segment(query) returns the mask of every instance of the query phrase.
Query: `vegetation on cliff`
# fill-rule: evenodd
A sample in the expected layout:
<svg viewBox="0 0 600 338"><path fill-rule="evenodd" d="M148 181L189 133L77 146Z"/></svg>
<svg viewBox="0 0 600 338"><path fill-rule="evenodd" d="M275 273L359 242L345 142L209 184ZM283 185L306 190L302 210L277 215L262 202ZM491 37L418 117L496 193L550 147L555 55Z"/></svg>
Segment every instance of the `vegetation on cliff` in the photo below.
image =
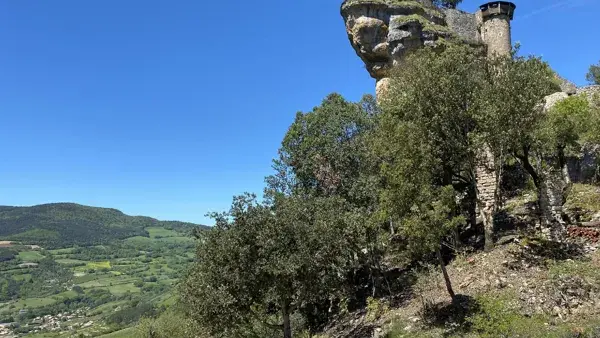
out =
<svg viewBox="0 0 600 338"><path fill-rule="evenodd" d="M589 71L586 76L587 82L588 80L591 84L600 85L600 61L598 64L590 66Z"/></svg>
<svg viewBox="0 0 600 338"><path fill-rule="evenodd" d="M544 204L548 186L554 186L556 178L546 173L554 165L562 171L566 165L562 156L595 141L592 128L600 123L597 107L580 96L574 96L546 109L542 105L544 97L558 90L552 73L543 61L534 57L486 58L470 47L449 44L442 50L426 49L413 53L393 76L389 95L377 105L368 95L359 103L351 103L334 93L310 112L297 114L282 143L272 176L267 177L264 199L248 194L236 197L229 212L213 215L217 226L200 235L196 262L181 287L182 305L177 317L201 327L209 337L288 337L320 333L337 318L355 310L366 309L369 320L376 320L418 284L408 269L436 263L453 311L478 305L483 314L467 313L460 328L477 332L508 332L503 327L491 330L489 316L501 316L500 324L518 314L509 307L499 315L492 312L504 301L494 298L473 299L456 293L469 277L456 268L446 269L448 258L460 251L480 249L482 229L475 216L475 166L479 149L486 146L498 162L498 177L505 177L508 164L520 170L517 180L530 197L519 198L506 209L500 208L494 211L497 216L513 212L495 220L492 229L521 227L525 234L540 238L526 245L527 249L514 252L520 262L548 251L543 243L564 242L568 233L559 208L568 198L569 188L558 191L561 204ZM520 222L522 211L537 196L536 211ZM496 194L501 207L506 190L499 179ZM547 247L565 251L555 257L564 257L569 250L557 243ZM486 241L493 246L499 235L493 233ZM560 229L552 237L544 229ZM140 328L142 336L153 328ZM512 240L500 239L502 246Z"/></svg>

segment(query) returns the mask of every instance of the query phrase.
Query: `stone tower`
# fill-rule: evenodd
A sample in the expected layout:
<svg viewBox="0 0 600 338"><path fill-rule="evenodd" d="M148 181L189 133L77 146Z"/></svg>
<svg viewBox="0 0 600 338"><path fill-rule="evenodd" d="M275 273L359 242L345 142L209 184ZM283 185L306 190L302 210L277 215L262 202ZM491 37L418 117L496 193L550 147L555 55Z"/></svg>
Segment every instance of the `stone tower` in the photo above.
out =
<svg viewBox="0 0 600 338"><path fill-rule="evenodd" d="M503 1L494 1L480 6L481 24L480 33L483 41L487 46L488 52L488 56L499 55L508 55L512 52L511 29L510 22L513 18L516 7L514 3Z"/></svg>

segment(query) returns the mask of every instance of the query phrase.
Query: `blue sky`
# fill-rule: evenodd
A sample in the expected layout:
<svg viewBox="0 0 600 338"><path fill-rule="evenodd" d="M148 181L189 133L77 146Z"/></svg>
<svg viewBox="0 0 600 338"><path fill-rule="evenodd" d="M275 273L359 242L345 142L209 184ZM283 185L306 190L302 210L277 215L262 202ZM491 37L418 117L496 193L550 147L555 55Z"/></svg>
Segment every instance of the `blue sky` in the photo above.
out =
<svg viewBox="0 0 600 338"><path fill-rule="evenodd" d="M140 0L100 0L13 1L0 1L0 144L2 152L0 163L0 205L29 205L52 202L69 202L117 208L129 214L206 223L205 212L228 209L232 196L245 191L260 192L280 142L296 111L308 111L330 92L339 92L351 101L373 92L374 84L348 43L337 0L172 1ZM600 0L572 0L568 1L520 0L513 26L513 39L522 43L522 53L542 55L562 75L581 85L588 66L600 60L600 45L595 34L600 28L595 8ZM474 11L481 2L466 0L461 8Z"/></svg>

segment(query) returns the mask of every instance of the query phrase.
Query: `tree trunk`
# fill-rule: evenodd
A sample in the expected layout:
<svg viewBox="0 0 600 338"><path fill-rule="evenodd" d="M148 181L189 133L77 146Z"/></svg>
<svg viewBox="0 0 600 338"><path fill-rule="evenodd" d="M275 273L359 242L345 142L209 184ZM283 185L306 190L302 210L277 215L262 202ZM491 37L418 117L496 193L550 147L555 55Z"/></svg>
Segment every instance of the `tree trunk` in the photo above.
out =
<svg viewBox="0 0 600 338"><path fill-rule="evenodd" d="M499 186L498 182L499 178L496 172L496 166L494 158L490 148L486 146L480 150L477 156L476 173L476 183L477 205L478 210L483 222L485 238L485 250L488 251L492 249L494 245L494 215L497 211L497 206L498 194L497 189Z"/></svg>
<svg viewBox="0 0 600 338"><path fill-rule="evenodd" d="M289 303L285 300L282 305L283 328L283 334L284 338L292 338L292 331L290 319L289 307Z"/></svg>
<svg viewBox="0 0 600 338"><path fill-rule="evenodd" d="M454 290L453 290L449 276L447 272L446 268L441 252L441 246L437 251L437 257L442 271L446 286L448 292L452 299L454 300L455 296Z"/></svg>

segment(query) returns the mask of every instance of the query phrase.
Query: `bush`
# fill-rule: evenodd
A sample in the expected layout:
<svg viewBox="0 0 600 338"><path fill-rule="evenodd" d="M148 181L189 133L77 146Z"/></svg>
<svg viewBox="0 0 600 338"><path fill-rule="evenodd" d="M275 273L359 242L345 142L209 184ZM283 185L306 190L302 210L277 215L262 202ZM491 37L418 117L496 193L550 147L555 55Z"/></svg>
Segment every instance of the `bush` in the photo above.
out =
<svg viewBox="0 0 600 338"><path fill-rule="evenodd" d="M147 317L141 319L136 328L135 338L176 338L199 337L203 337L207 336L201 328L197 326L197 324L180 312L172 309L169 309L156 318L151 318Z"/></svg>
<svg viewBox="0 0 600 338"><path fill-rule="evenodd" d="M374 321L378 319L388 311L389 311L389 305L385 302L379 299L374 298L370 297L367 300L367 320Z"/></svg>
<svg viewBox="0 0 600 338"><path fill-rule="evenodd" d="M448 8L455 8L463 1L461 0L434 0L434 4L439 7Z"/></svg>
<svg viewBox="0 0 600 338"><path fill-rule="evenodd" d="M107 323L112 324L125 325L137 322L140 318L144 317L148 317L156 315L156 310L152 304L144 303L138 303L135 307L127 308L116 312L111 315L107 319Z"/></svg>

